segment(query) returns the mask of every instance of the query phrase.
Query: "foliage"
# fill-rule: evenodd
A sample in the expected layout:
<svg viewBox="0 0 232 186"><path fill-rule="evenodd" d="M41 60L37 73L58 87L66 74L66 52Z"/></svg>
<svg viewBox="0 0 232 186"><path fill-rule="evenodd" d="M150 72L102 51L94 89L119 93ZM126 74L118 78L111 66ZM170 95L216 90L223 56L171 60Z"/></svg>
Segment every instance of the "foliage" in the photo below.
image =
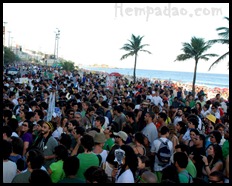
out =
<svg viewBox="0 0 232 186"><path fill-rule="evenodd" d="M228 27L220 27L216 29L216 31L220 31L220 33L218 33L218 34L221 39L216 39L207 41L211 44L219 43L222 44L227 44L229 49L229 29ZM229 50L227 52L222 55L212 63L208 70L210 71L211 70L213 66L217 64L228 56L229 56ZM229 19L228 17L224 17L224 19L226 19L229 23ZM229 67L229 60L228 62L228 69Z"/></svg>
<svg viewBox="0 0 232 186"><path fill-rule="evenodd" d="M187 43L185 42L181 45L183 45L182 52L183 50L183 54L178 55L175 61L184 61L193 58L195 61L194 75L193 77L192 92L195 97L195 85L197 69L198 62L199 60L203 60L208 61L209 59L209 57L215 57L219 55L215 54L204 54L210 47L211 49L212 44L205 42L203 38L199 38L193 37L191 39L191 43Z"/></svg>
<svg viewBox="0 0 232 186"><path fill-rule="evenodd" d="M10 48L6 47L4 47L4 62L5 66L7 64L12 64L17 60L19 60L19 56L18 58L14 53L14 52L11 51Z"/></svg>
<svg viewBox="0 0 232 186"><path fill-rule="evenodd" d="M63 70L72 71L75 69L74 62L70 61L67 61L63 60L65 61L60 61L60 63L62 67Z"/></svg>
<svg viewBox="0 0 232 186"><path fill-rule="evenodd" d="M150 54L152 53L148 51L143 49L146 46L150 46L147 44L143 44L142 46L141 42L144 36L140 37L141 36L137 36L137 37L132 34L131 39L132 40L127 40L130 42L125 44L124 45L122 48L119 49L122 49L128 52L128 53L123 55L121 58L121 60L126 59L127 57L135 55L134 70L133 76L134 82L135 84L136 78L136 66L138 53L139 51L146 52Z"/></svg>

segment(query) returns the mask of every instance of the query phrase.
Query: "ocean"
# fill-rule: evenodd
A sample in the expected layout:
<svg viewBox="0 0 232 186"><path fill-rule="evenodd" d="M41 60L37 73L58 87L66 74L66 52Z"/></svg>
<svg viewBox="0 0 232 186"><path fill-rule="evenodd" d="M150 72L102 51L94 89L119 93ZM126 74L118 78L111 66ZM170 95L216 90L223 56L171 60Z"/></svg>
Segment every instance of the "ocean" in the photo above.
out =
<svg viewBox="0 0 232 186"><path fill-rule="evenodd" d="M150 80L154 79L163 80L177 81L183 83L188 83L192 84L193 78L193 72L186 72L170 71L154 70L136 69L136 76L137 78L142 77L149 78ZM229 88L229 74L223 74L203 73L197 72L196 79L196 83L194 84L201 86L206 86L210 88L216 88L214 87L225 88ZM123 75L126 75L133 76L133 68L109 68L89 67L82 67L85 69L89 70L105 72L109 73L113 72L117 72Z"/></svg>

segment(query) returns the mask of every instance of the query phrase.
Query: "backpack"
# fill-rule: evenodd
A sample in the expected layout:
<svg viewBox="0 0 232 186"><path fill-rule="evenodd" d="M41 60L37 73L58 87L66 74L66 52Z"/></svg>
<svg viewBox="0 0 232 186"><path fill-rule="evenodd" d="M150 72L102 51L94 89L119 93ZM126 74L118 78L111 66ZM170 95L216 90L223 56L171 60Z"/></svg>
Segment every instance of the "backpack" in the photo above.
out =
<svg viewBox="0 0 232 186"><path fill-rule="evenodd" d="M165 142L163 142L159 137L158 139L161 143L159 147L159 149L157 153L157 157L159 161L158 165L164 167L162 166L167 166L165 165L169 164L171 156L171 150L169 149L168 142L170 140L168 140Z"/></svg>
<svg viewBox="0 0 232 186"><path fill-rule="evenodd" d="M97 154L97 156L99 160L99 166L101 166L102 162L102 156L99 154Z"/></svg>

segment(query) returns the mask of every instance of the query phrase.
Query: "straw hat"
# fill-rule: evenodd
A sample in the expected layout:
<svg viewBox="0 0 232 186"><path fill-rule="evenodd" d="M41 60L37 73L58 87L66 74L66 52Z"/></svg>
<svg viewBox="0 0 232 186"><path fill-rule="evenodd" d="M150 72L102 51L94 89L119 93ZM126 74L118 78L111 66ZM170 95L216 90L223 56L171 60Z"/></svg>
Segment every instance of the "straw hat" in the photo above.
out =
<svg viewBox="0 0 232 186"><path fill-rule="evenodd" d="M214 123L216 122L216 117L214 115L210 114L209 113L206 117L207 119Z"/></svg>
<svg viewBox="0 0 232 186"><path fill-rule="evenodd" d="M102 133L96 133L94 137L94 142L97 143L105 143L106 139L104 134Z"/></svg>
<svg viewBox="0 0 232 186"><path fill-rule="evenodd" d="M86 133L94 138L97 133L97 131L93 130L90 130L90 131Z"/></svg>

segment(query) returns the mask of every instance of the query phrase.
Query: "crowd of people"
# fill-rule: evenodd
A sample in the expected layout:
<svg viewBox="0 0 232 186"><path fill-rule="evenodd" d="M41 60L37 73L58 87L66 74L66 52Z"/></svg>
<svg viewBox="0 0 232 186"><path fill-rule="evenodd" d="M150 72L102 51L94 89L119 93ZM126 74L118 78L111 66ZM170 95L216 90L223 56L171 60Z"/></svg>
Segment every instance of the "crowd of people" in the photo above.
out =
<svg viewBox="0 0 232 186"><path fill-rule="evenodd" d="M20 72L24 71L27 73L10 76L3 72L3 164L3 183L229 183L229 98L223 98L219 92L214 98L207 98L203 90L199 90L194 94L184 92L183 87L169 86L155 82L139 81L134 83L123 76L117 77L113 89L107 86L107 75L84 70L66 71L56 67L50 67L25 63L18 63L14 65Z"/></svg>

